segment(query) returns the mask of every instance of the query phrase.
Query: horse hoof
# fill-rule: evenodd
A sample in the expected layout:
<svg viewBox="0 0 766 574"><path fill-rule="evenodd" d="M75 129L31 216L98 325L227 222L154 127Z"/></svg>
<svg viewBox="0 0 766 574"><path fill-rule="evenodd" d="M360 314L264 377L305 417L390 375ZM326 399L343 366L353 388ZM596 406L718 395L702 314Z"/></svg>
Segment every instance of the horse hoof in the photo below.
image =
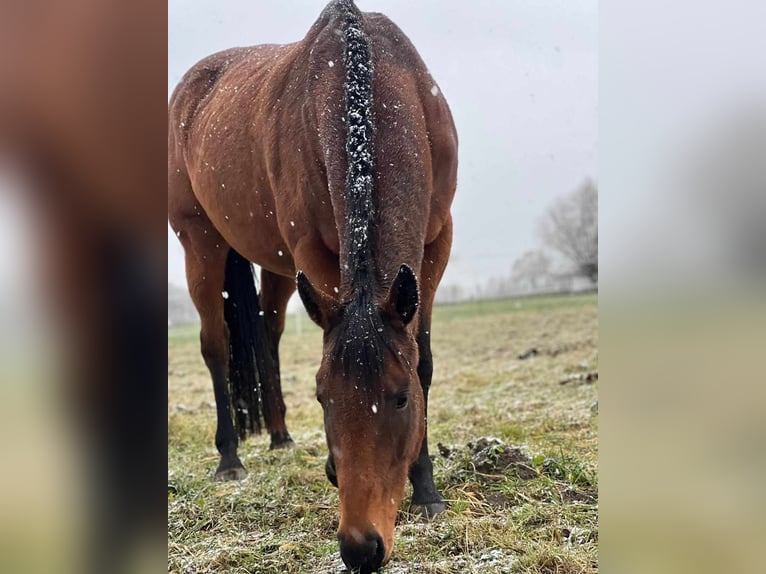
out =
<svg viewBox="0 0 766 574"><path fill-rule="evenodd" d="M244 468L240 466L221 470L218 470L215 475L215 481L237 481L245 479L247 475L247 473Z"/></svg>
<svg viewBox="0 0 766 574"><path fill-rule="evenodd" d="M295 448L295 444L289 435L284 439L274 440L273 438L270 444L269 450L290 449Z"/></svg>
<svg viewBox="0 0 766 574"><path fill-rule="evenodd" d="M437 515L445 511L446 509L446 503L441 501L425 504L411 504L409 511L410 513L427 521L432 519Z"/></svg>

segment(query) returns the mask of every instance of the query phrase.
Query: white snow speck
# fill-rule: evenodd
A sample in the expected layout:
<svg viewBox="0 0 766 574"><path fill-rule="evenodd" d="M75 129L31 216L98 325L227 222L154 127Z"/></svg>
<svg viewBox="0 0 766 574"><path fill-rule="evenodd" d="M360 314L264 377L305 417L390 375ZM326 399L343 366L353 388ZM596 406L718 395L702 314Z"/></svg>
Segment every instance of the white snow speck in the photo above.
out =
<svg viewBox="0 0 766 574"><path fill-rule="evenodd" d="M339 293L339 290L337 286L335 287L333 287L333 289L335 293Z"/></svg>
<svg viewBox="0 0 766 574"><path fill-rule="evenodd" d="M181 235L181 231L180 230L176 232L177 237L179 237L179 239Z"/></svg>
<svg viewBox="0 0 766 574"><path fill-rule="evenodd" d="M373 414L376 414L378 410L377 405L378 404L373 404L371 408Z"/></svg>
<svg viewBox="0 0 766 574"><path fill-rule="evenodd" d="M294 221L291 220L290 223L290 224L293 228L295 225Z"/></svg>
<svg viewBox="0 0 766 574"><path fill-rule="evenodd" d="M221 292L223 299L228 299L229 297L229 296L228 292L224 290L224 291Z"/></svg>
<svg viewBox="0 0 766 574"><path fill-rule="evenodd" d="M439 88L435 85L431 88L431 93L433 96L437 96L439 92Z"/></svg>
<svg viewBox="0 0 766 574"><path fill-rule="evenodd" d="M333 67L334 66L334 62L332 60L328 61L328 67Z"/></svg>
<svg viewBox="0 0 766 574"><path fill-rule="evenodd" d="M262 309L259 313L259 316L264 316L265 314L263 310Z"/></svg>
<svg viewBox="0 0 766 574"><path fill-rule="evenodd" d="M278 252L277 252L280 257L283 256L283 252L282 250L278 250Z"/></svg>

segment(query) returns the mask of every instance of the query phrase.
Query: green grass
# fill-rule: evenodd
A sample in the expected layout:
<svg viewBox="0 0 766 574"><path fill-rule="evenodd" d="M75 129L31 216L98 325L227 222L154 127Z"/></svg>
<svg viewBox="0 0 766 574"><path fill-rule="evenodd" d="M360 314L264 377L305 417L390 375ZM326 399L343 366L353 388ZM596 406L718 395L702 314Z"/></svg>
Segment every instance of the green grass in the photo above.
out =
<svg viewBox="0 0 766 574"><path fill-rule="evenodd" d="M473 318L488 315L534 311L545 311L565 307L571 308L580 305L595 305L597 301L597 296L593 294L570 296L553 296L547 295L488 300L480 300L454 304L437 305L434 310L434 321L449 321L457 319Z"/></svg>
<svg viewBox="0 0 766 574"><path fill-rule="evenodd" d="M392 559L384 573L533 572L568 573L597 571L598 515L597 490L597 416L591 407L597 399L597 383L558 384L566 374L598 370L598 321L595 296L540 297L437 306L431 331L435 367L429 407L429 437L437 485L451 504L447 513L427 524L401 512ZM334 573L343 571L334 535L338 525L337 494L323 475L326 451L321 408L314 398L314 378L321 351L321 332L304 318L299 336L291 317L280 349L288 425L298 447L291 451L268 452L268 436L253 436L239 449L250 476L243 483L214 483L211 479L219 458L214 446L215 414L211 385L198 349L198 327L169 328L168 572L188 574L215 572ZM490 444L483 458L467 446L482 437L497 437L501 442ZM534 347L538 355L521 361L517 355ZM511 452L521 453L522 465L508 464Z"/></svg>

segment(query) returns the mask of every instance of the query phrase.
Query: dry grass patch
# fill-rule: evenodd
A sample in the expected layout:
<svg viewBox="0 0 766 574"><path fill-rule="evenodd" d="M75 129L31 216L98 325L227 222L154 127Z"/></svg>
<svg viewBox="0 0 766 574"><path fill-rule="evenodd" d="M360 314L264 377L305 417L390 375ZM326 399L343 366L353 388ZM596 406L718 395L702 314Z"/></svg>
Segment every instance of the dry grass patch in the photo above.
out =
<svg viewBox="0 0 766 574"><path fill-rule="evenodd" d="M597 381L583 377L561 385L560 381L575 374L599 371L596 296L519 299L437 307L432 330L435 369L429 407L429 435L437 485L451 504L448 512L427 524L406 513L407 500L403 503L392 561L383 572L466 573L544 572L565 574L597 571L598 513L597 490ZM323 475L326 451L321 409L314 397L314 377L321 351L321 333L304 317L300 336L290 318L281 350L288 427L298 447L291 451L268 451L268 436L253 437L239 448L249 477L240 484L211 482L218 457L213 442L215 422L211 384L198 350L196 326L169 329L168 572L182 574L217 572L278 573L334 573L343 571L336 542L337 494ZM518 358L531 349L537 349L526 358Z"/></svg>

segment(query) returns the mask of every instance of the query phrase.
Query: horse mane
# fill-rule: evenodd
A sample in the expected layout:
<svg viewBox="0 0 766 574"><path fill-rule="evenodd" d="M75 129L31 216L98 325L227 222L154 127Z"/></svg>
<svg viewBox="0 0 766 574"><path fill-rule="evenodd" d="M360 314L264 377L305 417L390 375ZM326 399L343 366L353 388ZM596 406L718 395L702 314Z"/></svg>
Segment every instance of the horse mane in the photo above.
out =
<svg viewBox="0 0 766 574"><path fill-rule="evenodd" d="M351 0L337 0L331 7L342 20L343 60L345 71L344 91L345 107L347 169L346 180L346 209L345 258L342 262L343 293L350 293L350 299L343 309L338 338L335 348L335 358L340 360L346 373L355 373L359 376L379 375L383 372L384 348L392 346L385 334L383 319L374 299L373 232L376 214L374 180L373 141L374 137L372 79L373 69L370 41L363 28L362 14Z"/></svg>
<svg viewBox="0 0 766 574"><path fill-rule="evenodd" d="M372 102L372 78L373 68L369 38L364 32L361 13L351 0L339 0L336 5L343 20L343 59L345 71L344 92L347 133L345 146L347 158L346 190L346 219L344 275L353 294L371 284L373 270L371 264L373 254L372 241L375 216L373 141L374 132Z"/></svg>

